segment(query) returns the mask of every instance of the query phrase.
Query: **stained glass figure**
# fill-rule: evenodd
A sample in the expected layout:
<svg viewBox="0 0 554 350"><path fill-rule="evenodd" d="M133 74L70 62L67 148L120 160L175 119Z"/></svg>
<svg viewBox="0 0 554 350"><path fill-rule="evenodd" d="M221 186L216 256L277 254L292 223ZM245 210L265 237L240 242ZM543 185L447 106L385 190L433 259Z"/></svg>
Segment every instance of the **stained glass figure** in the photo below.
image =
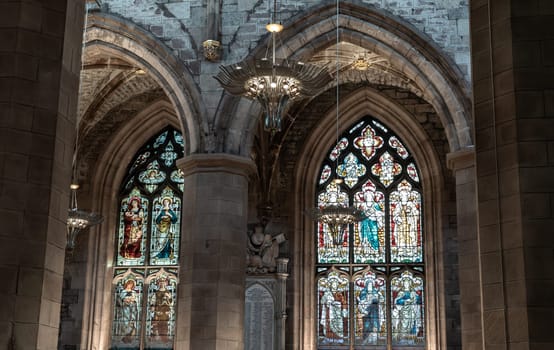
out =
<svg viewBox="0 0 554 350"><path fill-rule="evenodd" d="M391 233L390 237L391 253L391 260L394 262L402 262L409 263L422 261L422 243L421 220L421 203L420 194L412 189L411 184L404 179L398 186L396 191L392 192L390 196L390 219Z"/></svg>
<svg viewBox="0 0 554 350"><path fill-rule="evenodd" d="M331 161L335 161L340 155L343 150L347 148L348 144L348 140L346 138L342 138L336 145L330 153L329 158Z"/></svg>
<svg viewBox="0 0 554 350"><path fill-rule="evenodd" d="M318 344L323 345L345 345L349 344L349 280L346 275L334 270L321 277L317 280L318 292Z"/></svg>
<svg viewBox="0 0 554 350"><path fill-rule="evenodd" d="M375 185L369 179L362 187L361 191L355 193L354 198L354 204L357 209L364 210L365 218L354 226L354 262L359 263L385 263L385 197L383 192L377 190Z"/></svg>
<svg viewBox="0 0 554 350"><path fill-rule="evenodd" d="M375 130L369 126L366 126L362 131L360 136L354 139L354 147L360 150L365 159L370 160L374 155L377 149L381 148L384 142L382 137L376 135Z"/></svg>
<svg viewBox="0 0 554 350"><path fill-rule="evenodd" d="M144 261L144 241L146 230L146 224L148 216L148 199L144 198L138 189L134 188L128 197L122 200L121 205L119 225L118 242L119 246L117 260L118 266L141 265Z"/></svg>
<svg viewBox="0 0 554 350"><path fill-rule="evenodd" d="M141 148L128 168L127 174L121 183L119 205L119 221L115 242L114 291L113 334L110 346L111 350L131 349L136 350L165 350L174 348L176 292L179 258L182 198L184 185L184 177L182 171L176 168L176 159L183 156L184 152L183 138L179 132L171 127L166 127L153 137ZM143 276L127 283L124 277L130 267L133 276ZM132 304L122 297L123 293L135 296L136 303ZM130 315L139 315L133 322L128 322Z"/></svg>
<svg viewBox="0 0 554 350"><path fill-rule="evenodd" d="M385 345L387 341L386 322L386 279L382 276L378 276L372 271L367 270L356 275L354 279L355 323L355 345Z"/></svg>
<svg viewBox="0 0 554 350"><path fill-rule="evenodd" d="M324 223L318 223L318 259L319 263L331 263L348 262L348 237L349 235L348 228L343 231L339 230L335 236L332 234L330 229ZM348 194L342 191L337 183L332 181L327 186L325 191L319 194L318 201L318 206L322 208L326 207L333 203L340 206L347 206L349 202Z"/></svg>
<svg viewBox="0 0 554 350"><path fill-rule="evenodd" d="M322 161L315 199L318 206L323 207L333 203L343 206L352 206L364 212L362 220L332 233L323 223L317 223L314 236L317 256L315 265L318 307L318 335L317 350L326 350L407 348L423 350L427 345L423 336L425 325L423 303L424 259L422 191L421 175L414 158L405 145L387 126L368 116L355 123L340 136L340 141L330 149L329 156ZM337 184L332 178L344 179L343 183ZM344 307L343 299L351 303Z"/></svg>
<svg viewBox="0 0 554 350"><path fill-rule="evenodd" d="M150 245L150 265L173 265L177 263L179 254L178 250L179 246L178 244L180 237L179 233L180 229L181 202L180 198L175 195L174 191L168 187L153 201L152 230Z"/></svg>
<svg viewBox="0 0 554 350"><path fill-rule="evenodd" d="M337 168L337 173L340 177L344 178L346 185L351 188L358 183L358 178L366 174L366 169L365 165L361 164L358 159L353 153L349 153L344 159L344 163L339 165Z"/></svg>
<svg viewBox="0 0 554 350"><path fill-rule="evenodd" d="M401 158L405 159L409 157L409 153L408 152L404 146L396 136L391 136L389 140L389 145L396 150L398 154Z"/></svg>
<svg viewBox="0 0 554 350"><path fill-rule="evenodd" d="M415 275L408 271L404 271L399 275L395 275L391 280L391 292L392 308L391 312L392 330L392 337L393 345L419 345L424 344L425 338L424 323L424 308L423 279Z"/></svg>
<svg viewBox="0 0 554 350"><path fill-rule="evenodd" d="M169 350L173 349L173 345L175 333L175 322L176 318L175 305L177 298L177 279L174 275L166 273L163 269L149 278L148 291L148 311L146 317L146 340L145 349Z"/></svg>
<svg viewBox="0 0 554 350"><path fill-rule="evenodd" d="M129 273L124 276L119 276L115 281L114 302L113 300L114 310L114 318L112 332L112 349L139 349L140 344L141 324L142 307L143 285L143 280L141 276Z"/></svg>
<svg viewBox="0 0 554 350"><path fill-rule="evenodd" d="M183 170L178 169L171 172L170 177L171 181L173 181L177 185L181 192L184 190L184 175L182 171Z"/></svg>
<svg viewBox="0 0 554 350"><path fill-rule="evenodd" d="M140 182L144 184L147 191L151 193L157 189L159 184L163 182L166 178L166 174L160 170L160 166L157 160L155 160L149 163L146 170L140 173L138 178Z"/></svg>
<svg viewBox="0 0 554 350"><path fill-rule="evenodd" d="M371 168L372 174L380 178L381 183L387 187L393 182L395 176L399 175L402 170L402 166L394 161L394 158L388 152L384 152L381 156L378 163L374 164Z"/></svg>
<svg viewBox="0 0 554 350"><path fill-rule="evenodd" d="M330 166L329 165L325 165L322 170L321 173L320 177L319 184L323 184L327 182L331 175L332 170Z"/></svg>
<svg viewBox="0 0 554 350"><path fill-rule="evenodd" d="M407 167L407 172L411 179L415 181L415 182L419 182L419 178L418 173L416 166L412 163L409 163Z"/></svg>

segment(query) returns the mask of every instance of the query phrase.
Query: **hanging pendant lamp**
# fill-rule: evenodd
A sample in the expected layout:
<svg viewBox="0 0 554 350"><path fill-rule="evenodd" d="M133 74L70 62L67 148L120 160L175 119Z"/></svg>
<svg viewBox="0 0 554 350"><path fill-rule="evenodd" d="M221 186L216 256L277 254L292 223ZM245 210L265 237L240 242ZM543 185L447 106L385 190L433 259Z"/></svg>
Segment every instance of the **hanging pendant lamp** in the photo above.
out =
<svg viewBox="0 0 554 350"><path fill-rule="evenodd" d="M307 213L314 221L323 223L327 226L333 239L333 244L338 245L342 244L343 240L343 234L348 225L363 220L365 216L363 211L348 205L348 201L344 193L339 190L343 180L337 177L331 181L326 203L317 207L307 211ZM335 74L336 82L336 142L338 145L339 139L339 117L340 113L339 106L339 47L339 15L340 11L339 0L337 0L336 5L336 70ZM338 158L336 166L338 167Z"/></svg>
<svg viewBox="0 0 554 350"><path fill-rule="evenodd" d="M306 63L276 58L276 35L283 30L283 26L275 21L276 13L276 0L275 0L271 23L266 26L266 30L271 33L271 57L265 57L261 59L250 58L238 63L227 66L220 66L220 72L214 77L226 91L235 96L241 96L258 101L264 111L264 130L274 134L280 131L284 114L292 101L316 95L322 88L330 82L331 77L327 69Z"/></svg>

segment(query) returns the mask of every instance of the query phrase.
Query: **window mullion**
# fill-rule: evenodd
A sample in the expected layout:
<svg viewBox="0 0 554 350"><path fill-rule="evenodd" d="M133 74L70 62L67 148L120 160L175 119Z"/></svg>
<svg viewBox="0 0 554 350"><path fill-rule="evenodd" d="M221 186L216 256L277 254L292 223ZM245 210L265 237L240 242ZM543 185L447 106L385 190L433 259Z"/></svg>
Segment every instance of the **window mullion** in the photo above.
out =
<svg viewBox="0 0 554 350"><path fill-rule="evenodd" d="M146 329L146 320L148 309L148 304L149 290L150 282L146 283L146 282L144 284L143 290L144 296L142 302L141 322L140 341L140 347L139 345L140 350L143 350L145 345ZM146 281L148 276L149 271L145 268L145 281Z"/></svg>

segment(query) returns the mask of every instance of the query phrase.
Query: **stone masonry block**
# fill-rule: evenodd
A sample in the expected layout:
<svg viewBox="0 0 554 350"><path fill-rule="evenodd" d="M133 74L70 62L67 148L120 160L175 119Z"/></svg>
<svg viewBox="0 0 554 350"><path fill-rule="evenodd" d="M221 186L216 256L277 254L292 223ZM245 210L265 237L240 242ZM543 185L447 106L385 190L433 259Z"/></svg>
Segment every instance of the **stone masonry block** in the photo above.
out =
<svg viewBox="0 0 554 350"><path fill-rule="evenodd" d="M39 319L41 303L39 297L35 297L17 296L15 306L15 321L19 322L28 323L37 323ZM57 311L59 314L59 309Z"/></svg>

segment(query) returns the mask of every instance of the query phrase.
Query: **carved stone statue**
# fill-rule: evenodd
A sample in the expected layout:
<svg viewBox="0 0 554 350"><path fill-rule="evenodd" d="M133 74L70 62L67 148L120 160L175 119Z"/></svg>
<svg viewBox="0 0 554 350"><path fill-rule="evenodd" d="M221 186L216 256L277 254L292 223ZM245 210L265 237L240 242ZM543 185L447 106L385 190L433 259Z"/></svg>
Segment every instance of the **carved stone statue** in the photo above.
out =
<svg viewBox="0 0 554 350"><path fill-rule="evenodd" d="M247 272L252 273L262 273L275 272L277 266L276 259L279 255L279 245L286 241L284 234L280 233L274 236L264 232L264 227L261 225L256 225L254 232L249 233L249 238L247 242Z"/></svg>

